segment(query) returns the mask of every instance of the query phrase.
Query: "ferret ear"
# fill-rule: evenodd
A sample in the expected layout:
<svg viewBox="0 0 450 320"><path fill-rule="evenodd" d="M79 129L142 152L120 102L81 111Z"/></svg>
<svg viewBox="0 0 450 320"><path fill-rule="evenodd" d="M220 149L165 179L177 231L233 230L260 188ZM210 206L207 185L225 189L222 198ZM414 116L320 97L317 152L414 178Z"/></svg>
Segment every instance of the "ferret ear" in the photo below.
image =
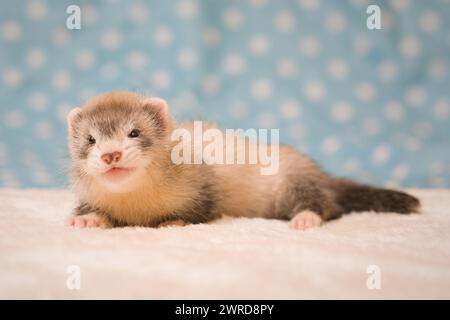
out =
<svg viewBox="0 0 450 320"><path fill-rule="evenodd" d="M67 122L70 135L71 134L73 130L73 126L75 118L81 114L82 109L77 107L77 108L72 109L67 116Z"/></svg>
<svg viewBox="0 0 450 320"><path fill-rule="evenodd" d="M160 125L162 129L168 129L173 125L175 121L169 111L168 103L163 99L158 97L150 97L144 100L144 108L152 114L153 119L157 121L158 125Z"/></svg>

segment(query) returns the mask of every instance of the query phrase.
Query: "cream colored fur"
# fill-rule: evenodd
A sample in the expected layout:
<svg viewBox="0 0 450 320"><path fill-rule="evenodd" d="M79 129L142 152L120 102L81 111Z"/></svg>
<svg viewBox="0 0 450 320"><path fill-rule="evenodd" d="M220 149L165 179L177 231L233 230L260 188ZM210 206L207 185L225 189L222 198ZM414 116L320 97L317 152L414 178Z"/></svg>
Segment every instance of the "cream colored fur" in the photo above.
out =
<svg viewBox="0 0 450 320"><path fill-rule="evenodd" d="M111 217L131 225L146 225L154 218L161 217L170 212L183 212L188 200L195 198L203 181L211 177L204 177L198 166L186 164L174 165L170 157L171 151L177 142L168 140L172 131L178 128L185 128L194 135L192 122L186 122L178 125L170 115L167 104L160 98L148 98L129 92L114 92L98 96L88 101L82 110L91 110L103 103L110 103L114 101L132 102L136 107L149 100L155 102L170 124L167 139L163 142L164 150L149 154L149 164L134 177L133 188L126 192L111 192L95 179L88 175L80 179L79 174L72 175L73 189L80 199L102 209ZM274 212L277 198L285 191L280 184L290 172L302 172L309 175L322 175L308 158L286 146L279 146L279 172L274 175L261 175L262 164L234 164L212 165L215 180L211 182L218 191L218 196L215 211L219 214L253 217L268 217ZM217 127L214 123L205 122L202 126L204 130ZM248 154L251 142L246 141L244 151ZM70 131L72 129L73 113L68 118ZM236 142L235 159L237 159L238 144ZM269 152L273 152L269 147Z"/></svg>

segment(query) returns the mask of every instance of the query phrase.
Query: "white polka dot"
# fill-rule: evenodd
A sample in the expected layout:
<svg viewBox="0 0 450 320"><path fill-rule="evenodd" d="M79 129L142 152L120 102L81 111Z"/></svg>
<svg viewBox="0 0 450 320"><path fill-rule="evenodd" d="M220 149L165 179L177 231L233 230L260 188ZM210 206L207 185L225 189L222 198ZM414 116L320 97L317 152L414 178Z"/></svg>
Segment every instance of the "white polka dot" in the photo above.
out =
<svg viewBox="0 0 450 320"><path fill-rule="evenodd" d="M363 121L363 129L366 134L371 135L378 135L381 131L381 125L379 121L375 118L369 118Z"/></svg>
<svg viewBox="0 0 450 320"><path fill-rule="evenodd" d="M34 167L40 162L36 155L36 154L33 153L29 151L25 151L21 156L21 162L26 165L30 167Z"/></svg>
<svg viewBox="0 0 450 320"><path fill-rule="evenodd" d="M40 112L45 111L48 107L49 101L48 97L45 93L41 92L35 92L30 95L30 96L28 100L29 106L35 111Z"/></svg>
<svg viewBox="0 0 450 320"><path fill-rule="evenodd" d="M243 16L241 12L236 8L230 8L225 11L222 17L222 20L226 28L233 30L235 30L239 28L242 24L243 20Z"/></svg>
<svg viewBox="0 0 450 320"><path fill-rule="evenodd" d="M430 172L433 174L442 175L445 169L444 166L445 165L441 162L433 162L430 166Z"/></svg>
<svg viewBox="0 0 450 320"><path fill-rule="evenodd" d="M209 95L213 95L218 93L220 89L221 84L220 82L220 78L214 75L208 75L203 78L201 83L204 94L205 93Z"/></svg>
<svg viewBox="0 0 450 320"><path fill-rule="evenodd" d="M282 117L286 119L288 119L297 118L300 114L300 106L298 101L296 100L291 99L284 102L280 105L280 109Z"/></svg>
<svg viewBox="0 0 450 320"><path fill-rule="evenodd" d="M306 130L304 126L298 123L295 123L288 128L289 134L292 139L298 139L304 137L306 133ZM304 152L305 152L305 148L304 147L300 147L300 149Z"/></svg>
<svg viewBox="0 0 450 320"><path fill-rule="evenodd" d="M41 67L45 64L46 60L46 56L43 50L39 48L32 48L27 51L26 58L27 63L30 67L35 69Z"/></svg>
<svg viewBox="0 0 450 320"><path fill-rule="evenodd" d="M321 145L321 150L324 154L328 155L335 154L341 148L341 144L339 140L335 137L334 137L331 136L324 139Z"/></svg>
<svg viewBox="0 0 450 320"><path fill-rule="evenodd" d="M433 131L433 127L431 123L426 121L420 121L416 123L413 128L414 134L423 139L429 138L431 136Z"/></svg>
<svg viewBox="0 0 450 320"><path fill-rule="evenodd" d="M296 20L293 14L286 10L284 10L278 13L277 13L274 19L274 24L275 28L278 32L282 32L284 33L293 31L296 25Z"/></svg>
<svg viewBox="0 0 450 320"><path fill-rule="evenodd" d="M51 179L50 176L47 171L46 171L42 169L38 171L34 170L32 173L32 178L33 182L38 184L45 185L49 183Z"/></svg>
<svg viewBox="0 0 450 320"><path fill-rule="evenodd" d="M34 130L35 133L37 138L42 139L48 139L52 136L53 130L53 129L49 122L39 122L35 125Z"/></svg>
<svg viewBox="0 0 450 320"><path fill-rule="evenodd" d="M208 27L203 33L203 40L205 44L209 47L213 47L217 46L220 42L221 41L221 37L220 33L218 29L213 27Z"/></svg>
<svg viewBox="0 0 450 320"><path fill-rule="evenodd" d="M386 188L393 189L401 188L400 183L399 181L393 180L388 180L382 185Z"/></svg>
<svg viewBox="0 0 450 320"><path fill-rule="evenodd" d="M20 186L20 184L17 179L13 172L4 170L6 171L0 171L0 185L1 187L14 188L19 188Z"/></svg>
<svg viewBox="0 0 450 320"><path fill-rule="evenodd" d="M155 31L153 35L153 39L156 46L162 48L168 47L169 46L173 43L174 39L174 35L171 29L165 26L158 26Z"/></svg>
<svg viewBox="0 0 450 320"><path fill-rule="evenodd" d="M356 54L360 55L364 55L368 53L372 47L371 42L365 35L359 35L355 37L353 41L353 50Z"/></svg>
<svg viewBox="0 0 450 320"><path fill-rule="evenodd" d="M426 98L426 93L424 89L421 87L417 86L413 86L408 89L405 95L405 99L409 105L413 106L414 107L418 107L422 106L425 102L427 97Z"/></svg>
<svg viewBox="0 0 450 320"><path fill-rule="evenodd" d="M404 146L407 150L411 152L415 152L420 150L422 146L420 141L417 138L413 137L407 137L404 142Z"/></svg>
<svg viewBox="0 0 450 320"><path fill-rule="evenodd" d="M149 20L150 16L150 14L147 5L144 4L140 2L136 2L138 3L133 3L129 8L128 12L128 16L131 21L138 23L144 23Z"/></svg>
<svg viewBox="0 0 450 320"><path fill-rule="evenodd" d="M2 23L0 27L1 33L2 38L7 41L17 41L21 36L21 28L19 24L15 21L7 20Z"/></svg>
<svg viewBox="0 0 450 320"><path fill-rule="evenodd" d="M398 164L392 171L392 175L395 179L399 180L403 180L404 179L408 176L409 172L409 166L406 164Z"/></svg>
<svg viewBox="0 0 450 320"><path fill-rule="evenodd" d="M7 87L16 88L20 87L22 85L23 81L22 73L17 69L12 67L6 67L3 72L2 79L3 77L3 82Z"/></svg>
<svg viewBox="0 0 450 320"><path fill-rule="evenodd" d="M319 5L319 0L298 0L298 2L301 8L307 10L311 11L317 9Z"/></svg>
<svg viewBox="0 0 450 320"><path fill-rule="evenodd" d="M355 6L357 7L368 6L369 4L369 0L350 0L350 3Z"/></svg>
<svg viewBox="0 0 450 320"><path fill-rule="evenodd" d="M275 115L270 112L262 112L258 117L258 123L259 127L264 128L274 128L276 124L276 119Z"/></svg>
<svg viewBox="0 0 450 320"><path fill-rule="evenodd" d="M253 35L249 40L247 46L251 53L257 56L262 56L267 54L270 49L270 42L268 37L264 35L260 34L256 34L258 35Z"/></svg>
<svg viewBox="0 0 450 320"><path fill-rule="evenodd" d="M265 100L269 99L272 95L272 84L269 80L265 79L259 79L261 80L257 80L252 83L252 94L256 99L261 100Z"/></svg>
<svg viewBox="0 0 450 320"><path fill-rule="evenodd" d="M347 122L351 120L353 116L353 109L350 103L346 101L341 101L334 103L332 106L332 114L333 118L336 122L343 123Z"/></svg>
<svg viewBox="0 0 450 320"><path fill-rule="evenodd" d="M417 56L420 52L422 48L421 49L422 46L420 42L416 37L412 35L409 35L404 37L400 40L399 49L403 57L408 58L413 58Z"/></svg>
<svg viewBox="0 0 450 320"><path fill-rule="evenodd" d="M442 59L434 59L429 63L428 68L428 74L430 78L437 80L441 80L447 76L448 72L448 65L446 60Z"/></svg>
<svg viewBox="0 0 450 320"><path fill-rule="evenodd" d="M187 48L188 49L183 49L178 53L177 57L177 61L179 66L184 69L189 69L195 66L197 62L197 55L195 51L193 49Z"/></svg>
<svg viewBox="0 0 450 320"><path fill-rule="evenodd" d="M4 123L7 127L14 128L19 128L23 126L25 122L25 118L24 114L21 111L15 110L6 113L4 121Z"/></svg>
<svg viewBox="0 0 450 320"><path fill-rule="evenodd" d="M136 71L140 70L146 66L147 64L147 58L145 54L143 52L139 51L132 51L126 55L126 64L131 70Z"/></svg>
<svg viewBox="0 0 450 320"><path fill-rule="evenodd" d="M97 18L97 13L95 7L89 4L85 5L82 5L81 9L81 13L82 25L90 26L96 23L98 16Z"/></svg>
<svg viewBox="0 0 450 320"><path fill-rule="evenodd" d="M349 174L356 173L361 167L360 161L359 160L355 158L352 158L348 160L343 164L344 173L347 174Z"/></svg>
<svg viewBox="0 0 450 320"><path fill-rule="evenodd" d="M8 162L9 154L7 146L4 143L0 142L0 165L4 165Z"/></svg>
<svg viewBox="0 0 450 320"><path fill-rule="evenodd" d="M384 11L384 13L382 10L381 19L381 28L386 31L389 31L392 27L393 23L393 19L392 15L388 12Z"/></svg>
<svg viewBox="0 0 450 320"><path fill-rule="evenodd" d="M179 94L176 98L174 102L175 107L181 110L188 110L192 109L196 106L198 105L198 100L196 96L191 92L184 91Z"/></svg>
<svg viewBox="0 0 450 320"><path fill-rule="evenodd" d="M388 60L384 60L386 61L381 62L378 68L378 74L381 81L386 82L391 81L397 78L399 73L399 69L397 64L392 61Z"/></svg>
<svg viewBox="0 0 450 320"><path fill-rule="evenodd" d="M315 102L322 100L325 94L325 91L321 83L317 81L312 81L308 83L307 83L304 88L304 93L305 95L310 101Z"/></svg>
<svg viewBox="0 0 450 320"><path fill-rule="evenodd" d="M426 32L430 33L438 31L440 27L440 18L438 14L436 12L432 11L426 11L422 13L421 14L419 18L419 24L421 29Z"/></svg>
<svg viewBox="0 0 450 320"><path fill-rule="evenodd" d="M444 178L440 176L435 176L437 177L433 177L429 178L429 182L432 187L437 188L442 188L446 187L447 183L445 179Z"/></svg>
<svg viewBox="0 0 450 320"><path fill-rule="evenodd" d="M94 96L95 96L96 92L95 90L90 88L85 88L87 89L82 89L79 94L79 98L84 101L89 99Z"/></svg>
<svg viewBox="0 0 450 320"><path fill-rule="evenodd" d="M437 100L433 107L434 115L440 120L449 118L450 114L450 103L448 99L446 98L441 98Z"/></svg>
<svg viewBox="0 0 450 320"><path fill-rule="evenodd" d="M107 80L111 81L114 80L118 78L120 74L120 69L117 64L112 62L108 62L101 67L100 71L100 75Z"/></svg>
<svg viewBox="0 0 450 320"><path fill-rule="evenodd" d="M197 2L192 0L181 0L177 2L175 9L177 16L183 19L190 19L196 16L198 11Z"/></svg>
<svg viewBox="0 0 450 320"><path fill-rule="evenodd" d="M232 104L229 109L229 112L232 117L240 119L243 118L247 115L249 111L248 109L248 105L241 101L237 101Z"/></svg>
<svg viewBox="0 0 450 320"><path fill-rule="evenodd" d="M285 78L290 78L295 77L298 73L298 67L296 62L290 59L280 59L277 63L276 67L276 71L279 76Z"/></svg>
<svg viewBox="0 0 450 320"><path fill-rule="evenodd" d="M268 2L268 0L250 0L250 3L252 6L257 8L265 6Z"/></svg>
<svg viewBox="0 0 450 320"><path fill-rule="evenodd" d="M41 20L45 17L47 12L47 8L45 3L39 0L31 0L33 1L28 1L27 7L26 9L28 17L29 17L34 20Z"/></svg>
<svg viewBox="0 0 450 320"><path fill-rule="evenodd" d="M107 30L101 37L101 45L106 49L111 51L115 50L119 48L122 42L122 36L120 32L116 30Z"/></svg>
<svg viewBox="0 0 450 320"><path fill-rule="evenodd" d="M65 124L68 115L73 108L68 104L67 103L63 103L63 104L57 106L56 111L57 109L56 113L57 117L60 122Z"/></svg>
<svg viewBox="0 0 450 320"><path fill-rule="evenodd" d="M167 89L170 87L171 83L171 78L170 74L167 71L163 70L158 70L152 73L151 81L152 85L158 89Z"/></svg>
<svg viewBox="0 0 450 320"><path fill-rule="evenodd" d="M410 2L409 0L390 0L390 6L397 11L403 13L409 8Z"/></svg>
<svg viewBox="0 0 450 320"><path fill-rule="evenodd" d="M52 41L56 47L62 47L66 45L70 37L70 35L67 29L65 28L60 27L54 30L52 34Z"/></svg>
<svg viewBox="0 0 450 320"><path fill-rule="evenodd" d="M86 70L91 69L94 65L96 61L96 60L95 56L91 50L87 49L82 49L84 50L79 51L76 57L76 65L82 70Z"/></svg>
<svg viewBox="0 0 450 320"><path fill-rule="evenodd" d="M345 18L341 13L336 11L326 16L325 21L325 27L329 32L334 33L338 33L343 31L346 26L347 23Z"/></svg>
<svg viewBox="0 0 450 320"><path fill-rule="evenodd" d="M71 78L70 73L66 70L59 70L53 74L52 80L52 84L55 89L62 92L68 90L71 85Z"/></svg>
<svg viewBox="0 0 450 320"><path fill-rule="evenodd" d="M313 57L318 56L321 50L321 46L320 42L317 37L313 36L306 36L305 38L301 40L300 45L300 50L307 56Z"/></svg>
<svg viewBox="0 0 450 320"><path fill-rule="evenodd" d="M404 112L403 107L401 103L397 101L390 101L386 103L386 104L383 111L384 115L388 120L397 122L402 120L404 115Z"/></svg>
<svg viewBox="0 0 450 320"><path fill-rule="evenodd" d="M336 80L341 80L346 79L349 73L349 69L347 64L344 60L336 59L334 60L333 60L328 64L327 71L331 78L335 79Z"/></svg>
<svg viewBox="0 0 450 320"><path fill-rule="evenodd" d="M384 164L385 163L389 160L391 154L391 150L390 147L384 144L377 146L374 150L372 154L372 159L375 164L380 165Z"/></svg>
<svg viewBox="0 0 450 320"><path fill-rule="evenodd" d="M244 59L240 55L236 54L231 54L226 57L223 62L223 66L226 73L230 74L235 75L242 73L246 67L246 63Z"/></svg>
<svg viewBox="0 0 450 320"><path fill-rule="evenodd" d="M20 183L15 175L10 171L2 171L0 174L0 186L3 186L9 188L20 188Z"/></svg>
<svg viewBox="0 0 450 320"><path fill-rule="evenodd" d="M375 98L377 93L376 92L376 88L372 83L368 82L360 82L355 86L356 96L356 97L362 101L367 102L373 101Z"/></svg>

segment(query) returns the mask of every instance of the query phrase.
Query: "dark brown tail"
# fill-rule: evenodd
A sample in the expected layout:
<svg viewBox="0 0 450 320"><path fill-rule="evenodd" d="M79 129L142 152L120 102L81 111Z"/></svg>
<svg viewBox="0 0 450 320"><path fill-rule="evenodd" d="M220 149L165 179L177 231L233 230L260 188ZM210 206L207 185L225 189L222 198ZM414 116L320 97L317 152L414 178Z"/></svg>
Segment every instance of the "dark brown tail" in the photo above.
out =
<svg viewBox="0 0 450 320"><path fill-rule="evenodd" d="M348 180L342 179L334 179L333 188L335 191L336 197L335 201L342 211L342 213L347 213L355 211L394 212L404 214L419 212L420 206L420 201L415 197L400 191L379 188L361 184L358 184Z"/></svg>

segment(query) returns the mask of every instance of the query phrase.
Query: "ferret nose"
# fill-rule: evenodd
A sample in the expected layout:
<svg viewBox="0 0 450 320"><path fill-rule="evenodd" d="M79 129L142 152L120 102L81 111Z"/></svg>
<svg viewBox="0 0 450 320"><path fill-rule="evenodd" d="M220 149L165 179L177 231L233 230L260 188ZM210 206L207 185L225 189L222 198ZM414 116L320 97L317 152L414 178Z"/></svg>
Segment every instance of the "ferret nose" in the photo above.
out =
<svg viewBox="0 0 450 320"><path fill-rule="evenodd" d="M122 156L122 152L116 151L111 153L106 153L101 156L101 160L102 159L104 163L108 164L108 165L114 162L118 162L121 158Z"/></svg>

